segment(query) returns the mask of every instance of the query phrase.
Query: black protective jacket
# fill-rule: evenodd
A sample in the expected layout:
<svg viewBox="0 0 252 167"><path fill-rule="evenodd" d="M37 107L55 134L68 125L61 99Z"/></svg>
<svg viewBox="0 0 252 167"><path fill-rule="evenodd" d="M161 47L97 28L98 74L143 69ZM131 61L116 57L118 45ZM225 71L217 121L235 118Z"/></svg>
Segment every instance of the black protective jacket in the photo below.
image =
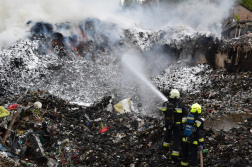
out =
<svg viewBox="0 0 252 167"><path fill-rule="evenodd" d="M170 98L168 99L169 103L177 104L176 105L176 109L175 107L176 111L174 113L174 124L176 125L182 125L182 118L187 116L188 112L186 108L185 107L185 106L180 100L175 98L175 99ZM164 114L166 114L165 111ZM180 124L179 123L180 121Z"/></svg>
<svg viewBox="0 0 252 167"><path fill-rule="evenodd" d="M194 131L193 133L191 141L192 144L199 145L204 145L204 122L199 115L195 114L197 115L194 115L195 123L194 125L196 129L195 133ZM182 137L182 141L184 141L184 139L186 138ZM186 117L183 117L182 120L186 119ZM183 129L184 131L184 127L183 125Z"/></svg>

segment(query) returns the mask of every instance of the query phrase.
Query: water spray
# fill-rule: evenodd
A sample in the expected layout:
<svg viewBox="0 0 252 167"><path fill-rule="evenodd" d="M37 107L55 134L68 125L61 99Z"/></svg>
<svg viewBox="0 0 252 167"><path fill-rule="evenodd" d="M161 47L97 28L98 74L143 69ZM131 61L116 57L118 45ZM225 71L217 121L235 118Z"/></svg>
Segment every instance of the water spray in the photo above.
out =
<svg viewBox="0 0 252 167"><path fill-rule="evenodd" d="M137 56L137 55L125 54L122 58L122 63L134 74L139 78L159 97L160 97L163 102L164 102L168 100L154 85L148 80L142 71L141 66L142 68L142 62Z"/></svg>

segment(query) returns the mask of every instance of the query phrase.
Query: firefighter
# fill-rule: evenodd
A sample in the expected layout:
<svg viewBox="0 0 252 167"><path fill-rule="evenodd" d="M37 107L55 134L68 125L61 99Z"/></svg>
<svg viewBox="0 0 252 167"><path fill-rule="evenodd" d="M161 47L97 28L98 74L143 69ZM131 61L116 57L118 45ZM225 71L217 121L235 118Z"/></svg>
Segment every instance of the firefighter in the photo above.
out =
<svg viewBox="0 0 252 167"><path fill-rule="evenodd" d="M170 148L172 139L173 139L173 145L171 157L174 161L178 161L180 148L181 146L181 139L182 121L182 117L187 115L188 113L183 103L179 100L180 96L180 92L176 89L172 89L169 94L168 101L163 104L162 109L163 112L165 116L165 126L166 130L164 134L164 138L163 145L165 149L169 149Z"/></svg>
<svg viewBox="0 0 252 167"><path fill-rule="evenodd" d="M182 118L186 123L184 123L183 130L187 130L191 128L185 128L187 124L187 119L188 118L192 119L189 115L190 114L194 117L194 121L192 125L193 125L192 131L190 137L185 137L185 134L182 138L182 143L181 160L181 164L182 166L186 166L197 167L198 165L198 149L201 150L203 149L204 143L204 122L202 118L200 118L201 110L201 106L197 103L196 103L191 106L191 108L190 112L188 115L188 117L185 117ZM190 160L190 162L188 164L189 158Z"/></svg>

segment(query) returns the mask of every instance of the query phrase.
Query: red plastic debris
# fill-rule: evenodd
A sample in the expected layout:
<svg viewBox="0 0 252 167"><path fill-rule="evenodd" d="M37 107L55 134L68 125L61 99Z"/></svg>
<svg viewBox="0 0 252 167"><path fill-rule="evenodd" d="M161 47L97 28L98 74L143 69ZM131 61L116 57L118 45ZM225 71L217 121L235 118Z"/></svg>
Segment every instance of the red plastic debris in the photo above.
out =
<svg viewBox="0 0 252 167"><path fill-rule="evenodd" d="M14 110L18 108L19 104L13 104L8 107L9 109L7 110Z"/></svg>
<svg viewBox="0 0 252 167"><path fill-rule="evenodd" d="M102 129L98 131L101 133L107 132L106 131L110 128L108 126L107 126Z"/></svg>
<svg viewBox="0 0 252 167"><path fill-rule="evenodd" d="M74 165L77 165L78 163L78 159L77 155L74 155L74 160L75 158L74 163Z"/></svg>

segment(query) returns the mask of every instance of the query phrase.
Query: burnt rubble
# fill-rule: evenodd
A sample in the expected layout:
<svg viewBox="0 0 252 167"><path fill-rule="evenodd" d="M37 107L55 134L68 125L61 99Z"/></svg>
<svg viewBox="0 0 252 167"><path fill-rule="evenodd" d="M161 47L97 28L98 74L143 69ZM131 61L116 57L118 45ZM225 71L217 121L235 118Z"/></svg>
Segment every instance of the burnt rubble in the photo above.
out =
<svg viewBox="0 0 252 167"><path fill-rule="evenodd" d="M135 48L145 55L156 53L170 57L174 59L180 59L182 60L190 57L192 58L190 62L193 66L196 62L201 61L206 62L215 67L224 67L231 71L247 71L251 69L247 62L250 62L250 57L251 39L250 34L241 36L241 37L229 40L219 39L209 32L197 32L190 28L185 26L169 26L157 31L142 30L138 28L124 29L113 23L103 22L94 18L89 18L79 23L70 23L70 22L52 25L53 24L40 22L36 23L30 23L31 27L30 32L30 39L39 41L38 49L39 53L43 55L53 53L61 57L66 57L72 60L78 57L85 57L90 60L94 61L101 56L99 54L110 54L116 52L121 52L131 48ZM224 59L221 65L215 62L219 55ZM68 34L68 36L64 36L63 34Z"/></svg>
<svg viewBox="0 0 252 167"><path fill-rule="evenodd" d="M235 38L227 40L224 40L222 44L219 47L219 53L221 53L225 60L225 65L224 67L229 71L235 72L238 71L251 71L251 66L248 64L251 64L251 36L252 38L251 34L245 34L245 35Z"/></svg>
<svg viewBox="0 0 252 167"><path fill-rule="evenodd" d="M30 31L31 36L30 37L31 40L39 40L39 44L38 49L40 54L48 54L52 52L61 57L65 57L66 56L71 58L91 56L93 61L98 58L100 53L106 52L106 54L125 48L135 48L143 52L147 52L153 50L160 50L165 54L170 53L174 57L182 59L189 55L198 58L197 53L203 51L210 63L214 63L211 59L210 54L216 54L220 41L212 34L208 32L197 32L190 28L185 26L173 27L169 26L163 29L157 31L141 30L136 28L130 29L124 29L113 23L103 22L95 18L89 18L77 24L68 22L54 25L42 22L34 23L30 23L31 28ZM69 36L65 36L62 34L72 34Z"/></svg>
<svg viewBox="0 0 252 167"><path fill-rule="evenodd" d="M44 55L52 52L61 57L67 57L71 59L78 57L83 57L91 55L93 61L99 56L100 52L106 52L111 51L111 47L113 47L120 39L120 37L117 37L116 32L117 31L115 25L111 23L106 23L94 18L81 21L77 27L74 23L68 23L70 22L59 24L53 25L49 23L39 22L33 24L30 30L30 40L39 40L39 44L38 49L40 54ZM64 32L70 33L70 36L65 36L61 33L66 33ZM113 32L113 42L111 39L111 35Z"/></svg>

